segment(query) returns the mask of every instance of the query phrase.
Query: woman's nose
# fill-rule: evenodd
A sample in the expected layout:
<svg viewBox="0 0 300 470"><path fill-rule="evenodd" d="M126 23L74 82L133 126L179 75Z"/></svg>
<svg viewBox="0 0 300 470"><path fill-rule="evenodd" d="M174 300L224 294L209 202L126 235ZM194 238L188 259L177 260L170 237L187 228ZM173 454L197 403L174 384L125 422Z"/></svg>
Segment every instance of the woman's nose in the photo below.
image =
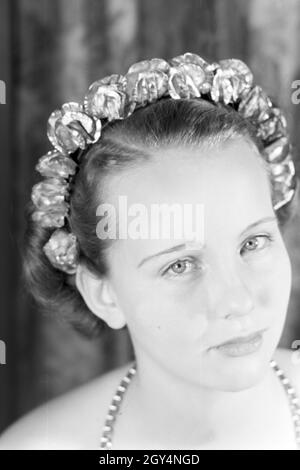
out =
<svg viewBox="0 0 300 470"><path fill-rule="evenodd" d="M214 307L215 315L219 318L233 318L248 315L254 308L254 300L253 295L248 287L242 279L237 275L226 276L226 279L222 281L219 279L215 285L214 296Z"/></svg>
<svg viewBox="0 0 300 470"><path fill-rule="evenodd" d="M228 288L224 294L221 302L216 309L218 309L217 314L219 317L230 318L234 319L234 318L242 316L247 315L252 311L254 307L254 303L251 295L247 288L241 284L239 284Z"/></svg>

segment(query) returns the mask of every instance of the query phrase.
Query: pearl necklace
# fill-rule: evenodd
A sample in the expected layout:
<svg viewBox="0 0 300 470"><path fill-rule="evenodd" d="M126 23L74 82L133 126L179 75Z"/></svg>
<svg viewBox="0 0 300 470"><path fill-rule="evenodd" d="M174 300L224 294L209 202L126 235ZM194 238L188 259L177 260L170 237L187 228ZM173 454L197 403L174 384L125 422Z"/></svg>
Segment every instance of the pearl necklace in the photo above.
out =
<svg viewBox="0 0 300 470"><path fill-rule="evenodd" d="M111 402L104 426L99 449L112 449L112 438L115 422L125 393L132 379L136 372L136 363L134 362L118 386ZM300 451L300 408L299 401L294 388L282 370L277 364L275 360L271 360L270 365L273 369L278 377L288 397L292 418L294 424L295 436L298 449Z"/></svg>

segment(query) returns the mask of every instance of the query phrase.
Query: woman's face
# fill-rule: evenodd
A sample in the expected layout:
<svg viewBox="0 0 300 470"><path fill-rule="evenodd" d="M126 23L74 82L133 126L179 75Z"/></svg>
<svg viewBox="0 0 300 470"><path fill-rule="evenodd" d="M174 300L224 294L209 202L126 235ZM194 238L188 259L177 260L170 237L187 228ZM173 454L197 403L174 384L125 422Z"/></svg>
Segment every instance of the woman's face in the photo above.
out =
<svg viewBox="0 0 300 470"><path fill-rule="evenodd" d="M110 280L127 323L139 364L162 368L188 382L220 390L239 390L253 385L264 375L280 338L286 315L291 285L291 265L272 206L267 176L255 149L244 139L235 139L215 149L201 148L195 149L179 148L159 150L154 160L113 180L114 193L110 201L118 207L118 195L126 195L128 209L132 204L141 203L150 214L152 204L189 204L202 206L201 224L204 246L199 237L195 242L176 248L189 240L183 237L133 239L129 238L116 241L109 253ZM247 335L264 329L262 345L254 351L233 356L216 346L237 337ZM149 225L158 223L149 217Z"/></svg>

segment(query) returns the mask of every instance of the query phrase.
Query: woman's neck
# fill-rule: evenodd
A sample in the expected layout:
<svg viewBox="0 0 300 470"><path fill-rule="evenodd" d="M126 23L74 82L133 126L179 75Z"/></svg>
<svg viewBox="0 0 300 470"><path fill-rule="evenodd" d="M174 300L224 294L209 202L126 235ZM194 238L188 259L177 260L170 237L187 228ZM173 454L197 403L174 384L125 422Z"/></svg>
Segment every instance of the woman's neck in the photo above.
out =
<svg viewBox="0 0 300 470"><path fill-rule="evenodd" d="M145 428L149 435L156 436L159 443L165 438L183 441L185 434L188 443L192 444L193 436L198 444L201 440L205 443L218 438L222 435L227 435L231 432L236 434L236 430L248 427L251 420L255 421L256 417L266 413L266 394L269 389L274 393L275 377L269 365L265 370L260 379L252 387L239 391L223 391L203 386L187 381L181 376L177 376L150 361L143 361L143 366L137 367L137 371L129 388L128 406L135 410L135 425L145 433ZM268 405L271 407L271 392L270 401Z"/></svg>

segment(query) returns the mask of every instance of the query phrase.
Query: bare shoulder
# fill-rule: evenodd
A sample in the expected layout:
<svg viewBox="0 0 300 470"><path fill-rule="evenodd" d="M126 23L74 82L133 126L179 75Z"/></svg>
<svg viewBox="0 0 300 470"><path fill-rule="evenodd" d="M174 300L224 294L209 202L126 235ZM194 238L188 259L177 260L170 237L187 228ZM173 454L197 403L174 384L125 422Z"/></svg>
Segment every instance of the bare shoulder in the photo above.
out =
<svg viewBox="0 0 300 470"><path fill-rule="evenodd" d="M99 446L102 429L109 405L118 385L128 370L131 364L127 364L117 368L71 391L40 406L20 419L9 427L0 437L0 450L11 449L95 449Z"/></svg>
<svg viewBox="0 0 300 470"><path fill-rule="evenodd" d="M273 356L278 365L283 371L294 387L299 397L300 397L300 350L292 349L278 348L275 352Z"/></svg>

